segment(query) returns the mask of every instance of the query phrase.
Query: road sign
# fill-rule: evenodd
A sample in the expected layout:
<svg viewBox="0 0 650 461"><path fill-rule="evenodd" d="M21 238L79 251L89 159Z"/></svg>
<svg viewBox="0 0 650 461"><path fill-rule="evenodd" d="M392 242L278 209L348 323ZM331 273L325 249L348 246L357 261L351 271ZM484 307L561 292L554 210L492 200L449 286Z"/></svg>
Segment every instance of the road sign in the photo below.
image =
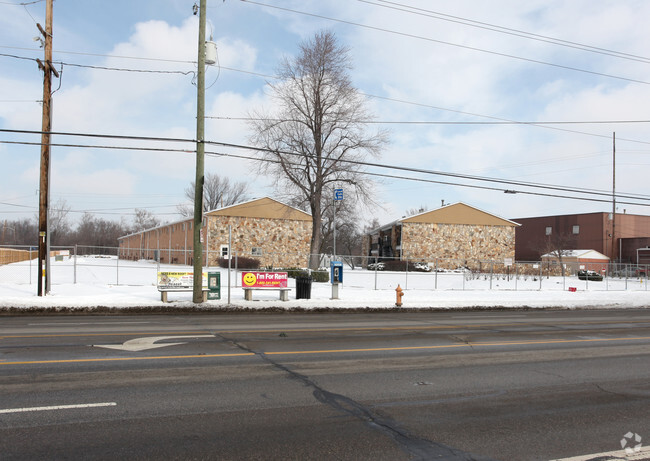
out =
<svg viewBox="0 0 650 461"><path fill-rule="evenodd" d="M343 199L343 189L341 188L337 189L334 189L334 200L337 201L342 201Z"/></svg>

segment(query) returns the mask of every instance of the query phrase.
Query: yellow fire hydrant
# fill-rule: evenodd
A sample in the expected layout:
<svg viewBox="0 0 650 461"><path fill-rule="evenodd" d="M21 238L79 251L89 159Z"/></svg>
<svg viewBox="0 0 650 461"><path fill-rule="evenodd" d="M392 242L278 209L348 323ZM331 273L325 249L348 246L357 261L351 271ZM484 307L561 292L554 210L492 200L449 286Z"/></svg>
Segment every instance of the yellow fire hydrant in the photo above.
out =
<svg viewBox="0 0 650 461"><path fill-rule="evenodd" d="M401 307L402 305L402 298L404 295L404 293L399 284L398 285L395 291L396 291L396 304L394 304L398 307Z"/></svg>

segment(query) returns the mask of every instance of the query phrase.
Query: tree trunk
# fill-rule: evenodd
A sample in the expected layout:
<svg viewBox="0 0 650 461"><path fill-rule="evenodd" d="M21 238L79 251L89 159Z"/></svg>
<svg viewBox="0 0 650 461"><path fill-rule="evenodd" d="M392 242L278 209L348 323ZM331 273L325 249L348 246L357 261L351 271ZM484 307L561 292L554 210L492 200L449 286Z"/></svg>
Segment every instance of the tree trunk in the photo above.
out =
<svg viewBox="0 0 650 461"><path fill-rule="evenodd" d="M322 222L321 207L316 204L320 204L320 200L316 201L312 201L311 207L312 217L312 234L310 247L309 268L313 270L317 270L319 265L319 252L321 241L321 229L320 229Z"/></svg>

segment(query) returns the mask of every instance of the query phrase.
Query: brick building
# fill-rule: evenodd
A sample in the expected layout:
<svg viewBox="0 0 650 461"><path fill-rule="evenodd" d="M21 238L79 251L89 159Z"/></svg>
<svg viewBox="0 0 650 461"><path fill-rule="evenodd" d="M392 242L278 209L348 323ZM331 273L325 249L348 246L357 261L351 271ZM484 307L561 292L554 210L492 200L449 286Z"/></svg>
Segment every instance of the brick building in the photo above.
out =
<svg viewBox="0 0 650 461"><path fill-rule="evenodd" d="M267 197L261 198L204 213L204 223L201 233L203 248L203 264L209 266L216 265L219 258L235 256L259 259L262 266L289 267L307 267L312 227L312 220L309 214ZM193 219L163 225L119 238L120 257L133 260L144 259L155 260L168 264L193 265ZM232 244L229 248L229 225Z"/></svg>
<svg viewBox="0 0 650 461"><path fill-rule="evenodd" d="M567 249L592 249L609 257L611 261L620 261L633 264L637 264L637 249L650 246L650 216L616 213L615 230L613 230L613 221L611 213L596 212L592 213L525 218L514 219L522 225L516 229L516 239L517 243L515 257L519 261L539 261L542 254L552 251L550 247L559 245Z"/></svg>
<svg viewBox="0 0 650 461"><path fill-rule="evenodd" d="M515 229L519 224L459 202L431 211L400 219L376 229L364 237L363 248L364 254L371 257L418 260L430 262L437 260L447 260L466 265L483 261L501 261L515 258Z"/></svg>
<svg viewBox="0 0 650 461"><path fill-rule="evenodd" d="M600 273L605 272L609 265L609 258L601 253L594 250L584 250L576 249L563 251L561 257L561 262L569 275L575 274L580 270L591 270ZM560 258L557 252L541 255L541 262L554 265L560 264Z"/></svg>

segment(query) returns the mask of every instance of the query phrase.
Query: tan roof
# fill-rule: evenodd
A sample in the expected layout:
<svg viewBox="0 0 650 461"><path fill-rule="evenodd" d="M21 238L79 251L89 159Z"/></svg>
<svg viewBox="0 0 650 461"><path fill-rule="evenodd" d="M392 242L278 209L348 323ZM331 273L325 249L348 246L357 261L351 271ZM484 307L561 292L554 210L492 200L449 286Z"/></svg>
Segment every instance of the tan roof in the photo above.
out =
<svg viewBox="0 0 650 461"><path fill-rule="evenodd" d="M206 215L213 216L247 217L252 218L281 219L303 221L312 221L311 215L300 210L268 197L253 200L223 208L207 212Z"/></svg>
<svg viewBox="0 0 650 461"><path fill-rule="evenodd" d="M421 223L444 224L481 225L496 226L508 226L515 227L520 225L516 222L508 220L486 212L461 202L454 204L399 220L403 223Z"/></svg>

